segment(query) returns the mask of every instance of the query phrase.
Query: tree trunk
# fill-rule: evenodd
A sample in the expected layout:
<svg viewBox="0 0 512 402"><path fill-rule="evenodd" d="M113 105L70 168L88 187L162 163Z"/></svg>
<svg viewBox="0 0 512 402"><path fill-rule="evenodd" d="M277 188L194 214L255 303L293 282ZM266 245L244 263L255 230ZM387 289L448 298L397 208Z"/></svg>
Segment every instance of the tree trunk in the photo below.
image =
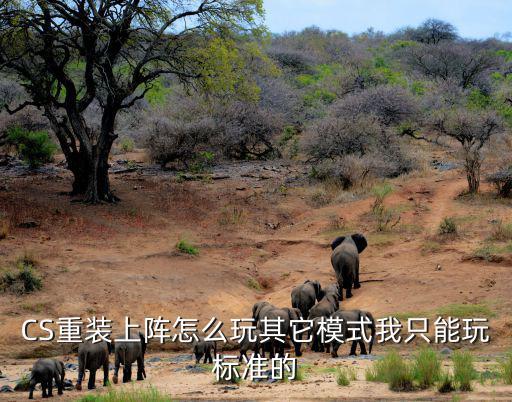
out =
<svg viewBox="0 0 512 402"><path fill-rule="evenodd" d="M87 162L87 185L85 193L85 202L95 204L102 202L102 201L112 203L119 201L119 198L114 195L111 190L108 171L109 169L108 157L110 152L111 143L106 150L105 147L100 147L97 145L93 147L93 153Z"/></svg>
<svg viewBox="0 0 512 402"><path fill-rule="evenodd" d="M480 181L480 170L481 164L479 156L468 156L466 159L466 172L468 184L468 191L470 194L474 194L478 193L479 189Z"/></svg>

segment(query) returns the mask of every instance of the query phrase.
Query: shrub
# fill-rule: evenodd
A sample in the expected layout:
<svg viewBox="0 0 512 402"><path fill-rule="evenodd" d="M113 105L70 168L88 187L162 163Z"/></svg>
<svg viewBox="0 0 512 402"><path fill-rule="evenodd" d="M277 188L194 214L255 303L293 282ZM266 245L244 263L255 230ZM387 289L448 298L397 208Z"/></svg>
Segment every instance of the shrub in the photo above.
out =
<svg viewBox="0 0 512 402"><path fill-rule="evenodd" d="M125 137L121 139L119 144L122 151L126 153L127 152L133 152L134 148L135 148L135 144L133 139L128 137Z"/></svg>
<svg viewBox="0 0 512 402"><path fill-rule="evenodd" d="M433 385L440 377L441 367L441 363L436 352L430 348L424 348L419 351L415 357L413 368L414 379L416 380L421 388L426 389Z"/></svg>
<svg viewBox="0 0 512 402"><path fill-rule="evenodd" d="M357 379L357 375L355 369L351 367L347 367L349 368L339 368L336 373L336 383L340 386L349 386L351 381L355 381Z"/></svg>
<svg viewBox="0 0 512 402"><path fill-rule="evenodd" d="M176 248L179 252L184 253L190 255L196 256L200 253L199 252L198 248L194 246L187 241L183 239L182 239L177 242L176 247Z"/></svg>
<svg viewBox="0 0 512 402"><path fill-rule="evenodd" d="M57 147L51 140L46 131L31 131L18 127L13 127L8 130L7 139L8 143L15 147L19 156L32 168L36 168L46 163L51 162L56 151Z"/></svg>
<svg viewBox="0 0 512 402"><path fill-rule="evenodd" d="M508 353L507 354L505 358L501 363L500 361L500 373L503 380L505 384L512 385L512 351Z"/></svg>
<svg viewBox="0 0 512 402"><path fill-rule="evenodd" d="M367 381L385 382L389 384L389 388L394 391L409 391L413 389L413 373L410 367L396 351L391 351L383 359L375 362L373 366L366 371L366 377Z"/></svg>
<svg viewBox="0 0 512 402"><path fill-rule="evenodd" d="M445 217L440 224L438 231L439 234L441 235L456 234L457 232L457 226L454 218L450 217Z"/></svg>
<svg viewBox="0 0 512 402"><path fill-rule="evenodd" d="M512 167L508 167L508 168L500 170L487 176L486 181L493 184L495 187L499 196L502 197L510 197L512 192Z"/></svg>
<svg viewBox="0 0 512 402"><path fill-rule="evenodd" d="M375 198L374 202L372 206L372 215L376 218L378 231L385 231L390 227L394 227L399 223L400 219L400 215L396 213L390 209L385 207L384 202L385 198L393 192L393 188L389 183L385 183L376 186L371 190Z"/></svg>
<svg viewBox="0 0 512 402"><path fill-rule="evenodd" d="M77 400L80 402L137 402L141 401L152 402L170 402L173 400L169 397L164 395L155 388L151 387L146 389L130 389L116 390L111 388L105 393L87 395Z"/></svg>
<svg viewBox="0 0 512 402"><path fill-rule="evenodd" d="M512 224L508 223L506 224L499 220L494 226L493 231L491 235L491 240L500 241L507 241L512 240Z"/></svg>
<svg viewBox="0 0 512 402"><path fill-rule="evenodd" d="M473 365L473 360L472 356L469 352L461 351L455 351L452 358L454 365L454 379L458 386L461 391L472 391L471 382L476 378L476 372Z"/></svg>
<svg viewBox="0 0 512 402"><path fill-rule="evenodd" d="M438 386L437 388L439 393L447 393L451 392L455 390L455 388L453 384L453 376L447 371L446 371L442 373L438 382Z"/></svg>
<svg viewBox="0 0 512 402"><path fill-rule="evenodd" d="M42 281L37 272L32 262L23 258L18 260L14 269L5 271L0 277L0 289L20 295L42 289Z"/></svg>

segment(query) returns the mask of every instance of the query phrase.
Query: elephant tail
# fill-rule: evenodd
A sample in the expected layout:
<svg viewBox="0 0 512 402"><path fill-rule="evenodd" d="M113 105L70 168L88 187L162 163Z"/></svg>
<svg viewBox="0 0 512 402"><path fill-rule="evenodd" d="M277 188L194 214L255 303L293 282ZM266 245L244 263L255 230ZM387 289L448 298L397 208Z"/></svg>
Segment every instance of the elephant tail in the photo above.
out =
<svg viewBox="0 0 512 402"><path fill-rule="evenodd" d="M376 327L375 322L373 315L369 312L364 312L364 315L369 318L370 322L369 326L371 331L371 338L369 344L369 354L371 354L373 345L375 340L376 331Z"/></svg>

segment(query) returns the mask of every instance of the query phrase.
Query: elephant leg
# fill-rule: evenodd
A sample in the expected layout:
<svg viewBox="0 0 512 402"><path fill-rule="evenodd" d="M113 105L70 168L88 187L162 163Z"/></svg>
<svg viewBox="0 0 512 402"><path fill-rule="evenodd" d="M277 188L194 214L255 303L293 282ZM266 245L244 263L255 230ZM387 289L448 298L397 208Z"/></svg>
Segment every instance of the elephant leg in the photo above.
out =
<svg viewBox="0 0 512 402"><path fill-rule="evenodd" d="M331 343L327 343L325 346L325 351L326 353L330 353L331 345Z"/></svg>
<svg viewBox="0 0 512 402"><path fill-rule="evenodd" d="M89 372L88 389L91 390L97 388L95 387L96 373L96 369L90 369Z"/></svg>
<svg viewBox="0 0 512 402"><path fill-rule="evenodd" d="M29 399L33 399L33 395L35 388L36 383L35 379L31 379L30 381L29 388Z"/></svg>
<svg viewBox="0 0 512 402"><path fill-rule="evenodd" d="M352 297L352 286L353 284L352 279L349 279L346 284L346 297L347 299Z"/></svg>
<svg viewBox="0 0 512 402"><path fill-rule="evenodd" d="M331 355L333 358L337 358L338 357L338 353L337 353L340 346L340 343L338 342L333 342L332 344Z"/></svg>
<svg viewBox="0 0 512 402"><path fill-rule="evenodd" d="M47 385L48 383L48 397L53 397L53 377L50 377L48 380Z"/></svg>
<svg viewBox="0 0 512 402"><path fill-rule="evenodd" d="M107 361L103 363L103 372L104 376L103 381L103 386L107 386L109 382L109 364L108 359Z"/></svg>
<svg viewBox="0 0 512 402"><path fill-rule="evenodd" d="M123 383L127 383L131 381L132 367L131 363L129 364L128 365L125 361L125 365L123 367Z"/></svg>
<svg viewBox="0 0 512 402"><path fill-rule="evenodd" d="M55 379L56 384L58 392L58 395L62 395L63 393L63 382L61 379L61 378L58 373L55 373L54 379Z"/></svg>
<svg viewBox="0 0 512 402"><path fill-rule="evenodd" d="M356 355L356 350L358 342L359 341L353 341L351 347L350 352L350 356L356 356L357 354Z"/></svg>
<svg viewBox="0 0 512 402"><path fill-rule="evenodd" d="M47 390L48 386L48 385L47 381L43 380L41 383L42 391L42 398L48 398Z"/></svg>
<svg viewBox="0 0 512 402"><path fill-rule="evenodd" d="M359 278L359 265L358 263L356 267L355 274L354 289L359 289L361 286Z"/></svg>
<svg viewBox="0 0 512 402"><path fill-rule="evenodd" d="M117 384L118 382L118 374L120 367L120 360L118 354L116 353L115 359L114 374L112 379L114 384Z"/></svg>
<svg viewBox="0 0 512 402"><path fill-rule="evenodd" d="M79 365L77 382L75 388L80 391L81 389L82 391L82 385L81 385L85 375L85 367L83 359L79 359Z"/></svg>
<svg viewBox="0 0 512 402"><path fill-rule="evenodd" d="M144 371L144 362L142 356L140 356L137 360L137 381L145 380L144 379L143 373Z"/></svg>
<svg viewBox="0 0 512 402"><path fill-rule="evenodd" d="M363 355L367 355L367 352L365 342L362 340L359 341L360 349L360 354Z"/></svg>

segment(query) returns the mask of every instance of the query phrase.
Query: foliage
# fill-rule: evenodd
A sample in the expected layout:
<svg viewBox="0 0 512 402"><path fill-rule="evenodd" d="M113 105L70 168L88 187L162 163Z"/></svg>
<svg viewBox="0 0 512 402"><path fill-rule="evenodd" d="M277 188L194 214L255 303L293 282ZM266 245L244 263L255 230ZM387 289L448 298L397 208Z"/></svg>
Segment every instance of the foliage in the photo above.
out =
<svg viewBox="0 0 512 402"><path fill-rule="evenodd" d="M372 194L376 197L372 206L372 213L375 218L377 222L377 231L384 231L391 227L396 226L400 220L400 215L396 216L395 212L389 208L384 205L385 198L389 196L393 191L393 187L388 183L383 183L372 188Z"/></svg>
<svg viewBox="0 0 512 402"><path fill-rule="evenodd" d="M414 378L418 383L420 388L425 389L431 387L437 381L438 381L441 375L441 363L437 353L433 349L425 347L420 350L416 355L413 364L413 372Z"/></svg>
<svg viewBox="0 0 512 402"><path fill-rule="evenodd" d="M176 247L176 249L180 252L186 254L196 256L200 253L199 252L198 248L191 244L186 240L185 239L181 239L177 242Z"/></svg>
<svg viewBox="0 0 512 402"><path fill-rule="evenodd" d="M512 240L512 224L510 223L505 223L501 220L498 220L493 226L493 231L491 235L490 239L496 241L508 241Z"/></svg>
<svg viewBox="0 0 512 402"><path fill-rule="evenodd" d="M121 139L119 144L122 151L126 153L131 152L133 152L135 145L134 140L128 137L125 137Z"/></svg>
<svg viewBox="0 0 512 402"><path fill-rule="evenodd" d="M43 131L31 131L18 127L11 127L7 133L7 139L8 143L14 146L22 159L32 168L36 168L44 164L52 161L57 148L55 144L51 140L47 132Z"/></svg>
<svg viewBox="0 0 512 402"><path fill-rule="evenodd" d="M80 402L136 402L140 401L155 402L172 402L171 398L163 394L155 388L151 387L143 389L130 389L116 390L110 387L106 393L102 393L90 394L77 400Z"/></svg>
<svg viewBox="0 0 512 402"><path fill-rule="evenodd" d="M340 386L349 386L351 381L355 381L357 378L357 374L354 368L352 367L341 367L337 369L336 374L336 383Z"/></svg>
<svg viewBox="0 0 512 402"><path fill-rule="evenodd" d="M452 217L444 217L439 226L438 233L441 235L457 234L457 225L455 219Z"/></svg>
<svg viewBox="0 0 512 402"><path fill-rule="evenodd" d="M33 261L25 258L20 258L16 263L14 268L5 270L0 277L0 289L20 295L33 292L42 288L42 281L36 270Z"/></svg>
<svg viewBox="0 0 512 402"><path fill-rule="evenodd" d="M388 383L391 390L396 391L411 391L413 388L413 373L409 364L395 351L391 351L385 355L383 359L376 361L366 372L366 380L369 381L384 382Z"/></svg>
<svg viewBox="0 0 512 402"><path fill-rule="evenodd" d="M437 388L439 393L447 393L455 391L454 382L453 376L451 375L449 371L445 370L440 376L440 379L439 379Z"/></svg>
<svg viewBox="0 0 512 402"><path fill-rule="evenodd" d="M500 370L501 376L505 384L512 385L512 352L508 352L505 357L500 363Z"/></svg>
<svg viewBox="0 0 512 402"><path fill-rule="evenodd" d="M472 389L471 383L476 377L476 371L473 365L473 358L470 352L464 351L460 351L458 350L454 352L452 359L454 366L454 379L456 383L461 391L471 391Z"/></svg>

